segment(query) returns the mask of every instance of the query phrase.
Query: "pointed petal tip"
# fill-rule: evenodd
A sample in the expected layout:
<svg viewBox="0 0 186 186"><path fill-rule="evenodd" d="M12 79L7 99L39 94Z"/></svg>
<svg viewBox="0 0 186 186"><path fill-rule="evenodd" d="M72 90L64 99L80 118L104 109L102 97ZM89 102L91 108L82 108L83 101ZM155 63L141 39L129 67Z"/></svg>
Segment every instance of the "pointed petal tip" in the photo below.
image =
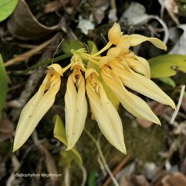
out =
<svg viewBox="0 0 186 186"><path fill-rule="evenodd" d="M174 102L172 101L173 102L169 105L173 108L172 109L176 110L176 106Z"/></svg>
<svg viewBox="0 0 186 186"><path fill-rule="evenodd" d="M72 142L68 142L68 141L67 139L67 143L66 146L67 144L65 151L68 151L72 149L73 147L74 149L75 143L71 141Z"/></svg>
<svg viewBox="0 0 186 186"><path fill-rule="evenodd" d="M21 146L19 145L20 146L16 145L15 144L14 142L12 153L13 152L14 152L18 150Z"/></svg>
<svg viewBox="0 0 186 186"><path fill-rule="evenodd" d="M144 119L158 125L161 125L161 123L158 117L153 113L153 117L146 119L148 118L141 118Z"/></svg>
<svg viewBox="0 0 186 186"><path fill-rule="evenodd" d="M124 146L121 151L123 154L127 154L126 148Z"/></svg>
<svg viewBox="0 0 186 186"><path fill-rule="evenodd" d="M127 154L127 152L125 144L123 143L121 144L120 142L120 145L116 147L116 146L113 147L117 148L121 153L126 154Z"/></svg>
<svg viewBox="0 0 186 186"><path fill-rule="evenodd" d="M167 51L167 46L165 44L164 47L162 49L166 51Z"/></svg>
<svg viewBox="0 0 186 186"><path fill-rule="evenodd" d="M174 111L176 108L176 106L173 100L169 97L167 99L166 97L166 102L162 104L164 104L170 106Z"/></svg>
<svg viewBox="0 0 186 186"><path fill-rule="evenodd" d="M156 124L161 126L161 122L160 121L156 123Z"/></svg>
<svg viewBox="0 0 186 186"><path fill-rule="evenodd" d="M23 134L22 137L21 135L22 139L19 138L20 134L19 136L17 133L16 131L13 143L13 152L17 151L19 149L24 145L27 140L27 138L25 141L25 137Z"/></svg>
<svg viewBox="0 0 186 186"><path fill-rule="evenodd" d="M161 123L158 117L157 116L156 121L153 122L156 124L161 125Z"/></svg>
<svg viewBox="0 0 186 186"><path fill-rule="evenodd" d="M72 146L67 146L65 150L66 151L72 150L71 149L75 146L70 145Z"/></svg>
<svg viewBox="0 0 186 186"><path fill-rule="evenodd" d="M15 148L14 147L12 151L13 153L18 149Z"/></svg>
<svg viewBox="0 0 186 186"><path fill-rule="evenodd" d="M17 149L13 149L12 152L14 153L19 149L15 148Z"/></svg>

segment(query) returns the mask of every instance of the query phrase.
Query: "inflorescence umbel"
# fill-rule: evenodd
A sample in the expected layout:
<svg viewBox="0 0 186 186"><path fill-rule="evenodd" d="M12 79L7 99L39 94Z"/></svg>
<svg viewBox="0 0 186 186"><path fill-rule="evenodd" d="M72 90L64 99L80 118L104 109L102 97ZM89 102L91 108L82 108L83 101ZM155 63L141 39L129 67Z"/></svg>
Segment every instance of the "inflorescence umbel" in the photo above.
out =
<svg viewBox="0 0 186 186"><path fill-rule="evenodd" d="M150 68L147 60L134 54L130 49L131 46L136 46L143 42L148 41L157 47L166 50L166 47L163 42L156 38L151 38L136 34L128 35L124 35L121 31L120 25L116 22L108 32L108 42L105 47L96 53L92 54L88 53L84 47L77 50L71 50L72 56L69 64L64 69L58 64L53 64L48 67L48 72L42 84L37 92L24 107L21 113L15 135L13 150L14 152L22 146L32 133L39 122L54 103L56 95L60 88L61 78L66 70L70 69L72 74L68 77L65 98L65 126L67 142L67 150L73 148L83 131L88 110L88 102L89 102L92 118L96 120L101 131L108 141L121 152L126 153L126 149L124 141L123 128L121 119L117 111L117 103L121 103L126 110L136 117L150 121L157 124L161 124L156 115L152 112L147 103L135 94L129 91L127 87L154 100L166 105L170 105L174 109L176 104L152 81L150 79ZM100 55L106 51L106 55Z"/></svg>

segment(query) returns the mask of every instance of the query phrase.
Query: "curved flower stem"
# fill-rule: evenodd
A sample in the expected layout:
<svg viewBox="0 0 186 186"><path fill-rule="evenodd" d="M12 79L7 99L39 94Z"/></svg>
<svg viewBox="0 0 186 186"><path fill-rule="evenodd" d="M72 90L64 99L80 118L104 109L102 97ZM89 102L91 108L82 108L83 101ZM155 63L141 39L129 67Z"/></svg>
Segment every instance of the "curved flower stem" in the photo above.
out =
<svg viewBox="0 0 186 186"><path fill-rule="evenodd" d="M91 57L93 59L98 60L102 57L98 56L94 56L94 54L83 53L81 54L83 58L85 55L85 58L90 58Z"/></svg>
<svg viewBox="0 0 186 186"><path fill-rule="evenodd" d="M113 175L107 164L103 154L99 143L91 134L85 127L84 130L87 135L88 135L95 144L97 148L99 154L102 162L105 168L105 169L111 178L115 186L119 186L119 184Z"/></svg>
<svg viewBox="0 0 186 186"><path fill-rule="evenodd" d="M101 50L94 54L92 55L95 56L100 55L100 54L109 49L112 45L111 41L110 43L109 41Z"/></svg>
<svg viewBox="0 0 186 186"><path fill-rule="evenodd" d="M63 69L63 73L71 67L71 63L70 63L64 68Z"/></svg>
<svg viewBox="0 0 186 186"><path fill-rule="evenodd" d="M96 64L97 65L98 65L98 61L96 61L96 57L99 61L100 57L95 56L91 55L91 56L88 54L84 53L81 55L83 59L88 60Z"/></svg>
<svg viewBox="0 0 186 186"><path fill-rule="evenodd" d="M53 63L64 59L68 58L72 56L73 55L69 53L65 53L65 54L59 56L55 58L49 60L43 61L39 63L32 66L24 71L22 72L25 73L26 73L31 70L36 68L37 67L41 66L48 65L51 63Z"/></svg>

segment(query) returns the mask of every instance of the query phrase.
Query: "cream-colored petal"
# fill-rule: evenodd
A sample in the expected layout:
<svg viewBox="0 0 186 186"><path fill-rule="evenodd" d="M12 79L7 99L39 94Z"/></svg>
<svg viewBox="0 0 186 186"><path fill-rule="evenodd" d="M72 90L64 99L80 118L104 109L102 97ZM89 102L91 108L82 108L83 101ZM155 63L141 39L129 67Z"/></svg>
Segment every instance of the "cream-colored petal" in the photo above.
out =
<svg viewBox="0 0 186 186"><path fill-rule="evenodd" d="M79 138L84 128L86 118L87 114L87 110L88 108L86 99L85 94L85 84L83 76L82 76L78 89L77 101L76 102L75 119L76 125L74 127L74 132L76 132L76 140L74 136L74 145L76 142ZM72 146L74 146L73 144Z"/></svg>
<svg viewBox="0 0 186 186"><path fill-rule="evenodd" d="M74 115L76 106L77 94L76 89L73 81L73 77L74 76L70 75L67 82L65 97L65 129L66 131L67 145L69 140L70 141L72 139L73 131L73 126L75 125L74 121L75 113Z"/></svg>
<svg viewBox="0 0 186 186"><path fill-rule="evenodd" d="M136 73L129 69L130 70L117 69L117 72L121 79L124 85L146 96L163 104L168 105L175 109L175 105L171 98L164 93L154 82L147 78L142 75Z"/></svg>
<svg viewBox="0 0 186 186"><path fill-rule="evenodd" d="M55 100L55 97L60 87L60 77L54 81L49 89L48 88L47 90L45 85L41 85L40 89L38 91L25 106L22 111L18 123L15 135L13 147L13 151L15 151L21 147L26 141L32 133L37 125L41 119L43 117L53 104ZM45 82L48 77L46 77L44 81Z"/></svg>
<svg viewBox="0 0 186 186"><path fill-rule="evenodd" d="M23 123L27 123L27 121L29 117L29 115L31 115L35 109L39 102L42 96L43 95L46 88L46 83L43 83L40 87L38 91L27 103L24 107L20 115L17 127L16 128L16 132L18 131L20 126L22 127L23 126L19 124L20 122ZM43 82L47 81L46 80L46 77L45 80ZM22 121L24 122L21 122ZM14 140L15 142L15 139Z"/></svg>
<svg viewBox="0 0 186 186"><path fill-rule="evenodd" d="M79 86L77 92L73 80L72 75L71 75L68 80L67 85L67 90L65 96L65 109L66 127L67 147L66 151L67 150L70 150L75 144L79 138L84 128L86 118L87 114L87 103L85 95L85 84L83 76L81 74Z"/></svg>
<svg viewBox="0 0 186 186"><path fill-rule="evenodd" d="M120 123L116 123L117 120L113 123L110 122L114 121L109 118L112 116L108 116L108 111L105 111L105 107L107 107L107 105L102 105L102 103L99 97L94 91L88 82L86 85L86 89L90 104L92 113L93 113L95 118L97 122L99 127L103 134L106 138L113 146L119 150L124 153L126 153L126 149L124 143L124 141L122 141L114 129L114 128L116 124L117 128L121 128ZM109 107L113 104L109 103ZM113 107L111 110L116 108ZM121 135L120 133L119 136ZM109 108L108 109L109 111Z"/></svg>
<svg viewBox="0 0 186 186"><path fill-rule="evenodd" d="M167 50L167 48L165 44L160 40L156 38L151 37L147 37L137 34L131 34L133 35L129 35L129 36L131 40L130 39L131 46L135 46L141 44L143 42L148 41L152 43L152 44L158 48L165 50Z"/></svg>
<svg viewBox="0 0 186 186"><path fill-rule="evenodd" d="M160 124L160 122L156 115L152 112L150 108L142 99L126 90L119 78L118 78L116 74L112 73L108 75L105 71L102 71L102 77L105 82L111 89L121 103L125 109L135 116L139 118L140 118L151 121L155 123Z"/></svg>

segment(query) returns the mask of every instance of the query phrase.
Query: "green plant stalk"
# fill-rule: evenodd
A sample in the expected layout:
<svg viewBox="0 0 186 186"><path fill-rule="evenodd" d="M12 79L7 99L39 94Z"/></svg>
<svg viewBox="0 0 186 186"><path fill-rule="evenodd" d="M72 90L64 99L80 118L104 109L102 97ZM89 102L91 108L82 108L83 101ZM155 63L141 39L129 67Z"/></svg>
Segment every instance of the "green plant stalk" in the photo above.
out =
<svg viewBox="0 0 186 186"><path fill-rule="evenodd" d="M39 63L32 66L24 71L22 72L25 73L26 73L31 70L37 67L52 64L50 63L55 63L56 62L70 57L72 54L68 53L66 53L64 54L59 56L55 58L45 61L43 61Z"/></svg>

